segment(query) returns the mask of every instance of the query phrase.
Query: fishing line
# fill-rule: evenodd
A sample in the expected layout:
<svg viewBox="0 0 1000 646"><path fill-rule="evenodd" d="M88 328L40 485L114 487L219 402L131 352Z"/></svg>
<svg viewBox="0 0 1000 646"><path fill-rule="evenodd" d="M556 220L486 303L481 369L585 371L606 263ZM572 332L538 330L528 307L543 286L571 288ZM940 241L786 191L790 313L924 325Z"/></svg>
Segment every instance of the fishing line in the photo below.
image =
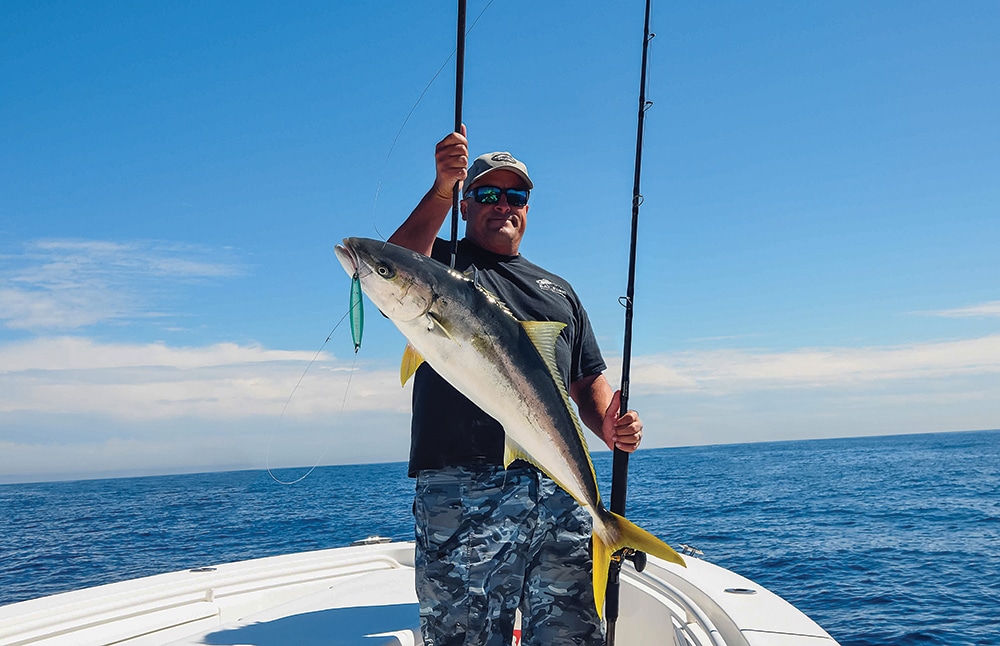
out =
<svg viewBox="0 0 1000 646"><path fill-rule="evenodd" d="M338 321L299 378L285 402L280 415L270 436L265 457L266 470L269 476L276 482L283 485L293 485L303 480L313 472L324 458L333 442L333 435L331 434L322 452L313 465L302 476L290 481L284 481L277 477L272 470L270 463L271 447L290 403L295 393L333 335L340 326L355 310L355 304L352 296L351 308ZM343 416L348 395L356 366L357 356L357 349L356 349L344 394L339 416ZM359 339L355 342L358 348L360 346Z"/></svg>
<svg viewBox="0 0 1000 646"><path fill-rule="evenodd" d="M347 317L351 317L352 340L355 348L355 353L344 394L340 412L341 417L346 407L347 398L356 368L357 354L360 348L364 317L359 279L357 271L352 278L351 299L350 307L330 332L299 378L285 402L281 412L269 439L265 460L267 473L276 482L283 485L290 485L298 483L310 475L319 465L327 453L333 441L332 435L317 460L302 476L290 481L281 480L273 472L270 463L271 447L291 401L298 388L336 331ZM427 83L408 112L390 144L377 184L373 201L372 216L373 228L380 239L387 242L387 237L378 229L376 216L378 199L391 156L399 139L407 124L428 91L438 77L458 51L457 45ZM489 0L469 27L463 32L469 35L495 0Z"/></svg>
<svg viewBox="0 0 1000 646"><path fill-rule="evenodd" d="M377 204L381 188L388 166L389 161L396 145L409 120L432 85L458 51L457 45L428 82L405 117L390 146L383 165L377 184L373 203L372 214L373 226L379 238L383 240L388 240L378 229L376 217ZM479 21L495 0L489 0L470 26L464 33L470 34Z"/></svg>

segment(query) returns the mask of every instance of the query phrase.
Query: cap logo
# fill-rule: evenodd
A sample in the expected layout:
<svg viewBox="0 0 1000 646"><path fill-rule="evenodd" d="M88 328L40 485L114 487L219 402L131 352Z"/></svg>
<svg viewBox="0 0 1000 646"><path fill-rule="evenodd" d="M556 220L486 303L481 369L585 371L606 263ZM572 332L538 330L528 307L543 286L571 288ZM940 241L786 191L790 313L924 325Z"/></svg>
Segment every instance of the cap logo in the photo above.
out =
<svg viewBox="0 0 1000 646"><path fill-rule="evenodd" d="M497 153L492 156L491 160L495 162L499 162L511 164L516 164L517 160L510 155L506 153Z"/></svg>

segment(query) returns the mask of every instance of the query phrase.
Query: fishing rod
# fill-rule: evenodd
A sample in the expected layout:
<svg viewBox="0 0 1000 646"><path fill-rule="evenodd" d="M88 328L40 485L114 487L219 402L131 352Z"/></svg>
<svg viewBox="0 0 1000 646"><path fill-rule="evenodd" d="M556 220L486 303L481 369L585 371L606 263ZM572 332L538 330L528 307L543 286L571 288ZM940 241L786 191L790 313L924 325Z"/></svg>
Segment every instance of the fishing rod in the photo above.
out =
<svg viewBox="0 0 1000 646"><path fill-rule="evenodd" d="M632 204L631 234L627 291L621 302L625 308L624 348L622 370L620 415L628 413L635 276L637 234L639 209L643 200L640 189L642 150L645 112L653 104L646 100L648 46L655 34L650 33L650 14L651 0L646 0L640 82L634 180ZM607 620L607 646L613 646L615 642L615 627L619 614L620 571L623 557L633 559L640 572L645 564L645 555L630 549L613 559L610 568L606 595L605 616ZM629 453L615 447L613 454L613 466L610 511L625 516Z"/></svg>
<svg viewBox="0 0 1000 646"><path fill-rule="evenodd" d="M457 36L456 59L456 86L455 109L455 132L461 132L464 82L465 43L466 29L466 0L458 0ZM456 181L453 187L451 229L451 250L450 265L453 270L456 266L456 261L458 250L458 231L460 192L460 182Z"/></svg>

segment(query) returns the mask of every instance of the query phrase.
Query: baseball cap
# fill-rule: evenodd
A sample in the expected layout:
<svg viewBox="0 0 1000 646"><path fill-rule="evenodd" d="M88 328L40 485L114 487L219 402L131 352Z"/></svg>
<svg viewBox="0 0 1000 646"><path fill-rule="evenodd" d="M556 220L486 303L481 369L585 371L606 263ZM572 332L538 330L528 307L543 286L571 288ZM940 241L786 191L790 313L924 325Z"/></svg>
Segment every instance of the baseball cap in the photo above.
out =
<svg viewBox="0 0 1000 646"><path fill-rule="evenodd" d="M512 156L509 152L503 151L487 153L476 158L469 170L464 185L467 188L490 173L497 170L509 170L520 176L526 183L528 189L533 189L533 184L528 174L528 170L525 164Z"/></svg>

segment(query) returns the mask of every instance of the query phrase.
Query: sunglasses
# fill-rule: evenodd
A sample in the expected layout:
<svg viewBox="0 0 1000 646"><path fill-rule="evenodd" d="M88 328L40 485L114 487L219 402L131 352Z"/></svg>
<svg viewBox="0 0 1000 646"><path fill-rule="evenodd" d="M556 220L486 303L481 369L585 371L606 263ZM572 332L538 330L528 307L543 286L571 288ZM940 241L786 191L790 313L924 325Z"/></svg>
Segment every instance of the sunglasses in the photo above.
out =
<svg viewBox="0 0 1000 646"><path fill-rule="evenodd" d="M503 189L493 186L481 186L471 189L465 193L465 198L473 197L477 203L491 205L499 202L501 194L505 194L509 205L513 207L520 207L527 204L529 194L529 190L525 189L515 189L513 188Z"/></svg>

